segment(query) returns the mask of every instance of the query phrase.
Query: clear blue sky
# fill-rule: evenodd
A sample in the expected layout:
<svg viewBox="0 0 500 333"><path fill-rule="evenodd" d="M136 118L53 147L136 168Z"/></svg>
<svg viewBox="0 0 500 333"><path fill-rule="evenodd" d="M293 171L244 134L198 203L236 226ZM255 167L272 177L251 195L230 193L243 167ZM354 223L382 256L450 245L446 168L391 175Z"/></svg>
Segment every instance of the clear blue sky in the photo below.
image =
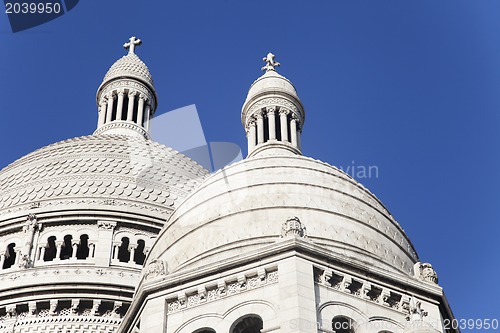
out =
<svg viewBox="0 0 500 333"><path fill-rule="evenodd" d="M262 58L271 50L281 63L280 72L294 83L306 109L306 121L303 136L303 153L337 166L378 166L378 178L359 179L383 201L411 238L422 260L433 264L457 318L500 318L500 283L500 211L499 197L500 179L500 0L339 1L138 1L124 0L84 1L62 17L33 29L12 34L5 14L0 13L0 109L0 168L41 146L72 137L91 134L96 127L97 113L95 93L108 67L126 52L121 46L133 34L145 42L136 51L152 71L159 97L159 113L196 103L208 141L234 141L246 149L244 133L240 121L240 111L249 86L261 74Z"/></svg>

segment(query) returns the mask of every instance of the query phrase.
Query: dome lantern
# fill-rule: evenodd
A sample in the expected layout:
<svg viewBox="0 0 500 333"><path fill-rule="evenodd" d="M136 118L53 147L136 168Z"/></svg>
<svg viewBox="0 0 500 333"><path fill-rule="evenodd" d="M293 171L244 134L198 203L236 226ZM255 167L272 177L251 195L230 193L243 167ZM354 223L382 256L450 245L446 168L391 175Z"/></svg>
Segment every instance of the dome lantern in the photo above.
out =
<svg viewBox="0 0 500 333"><path fill-rule="evenodd" d="M112 65L106 74L98 90L96 98L99 112L98 125L94 134L121 134L149 139L149 131L150 121L157 107L157 97L152 78L148 68L140 58L136 55L135 50L136 46L142 45L142 41L133 36L123 45L125 49L128 49L128 54L121 58Z"/></svg>
<svg viewBox="0 0 500 333"><path fill-rule="evenodd" d="M247 97L242 109L242 122L246 130L248 142L248 157L264 153L272 155L281 154L301 154L300 137L305 118L304 108L292 83L287 79L276 72L276 67L280 66L279 62L275 61L275 54L270 53L262 59L266 63L261 70L266 72L253 83L249 90Z"/></svg>

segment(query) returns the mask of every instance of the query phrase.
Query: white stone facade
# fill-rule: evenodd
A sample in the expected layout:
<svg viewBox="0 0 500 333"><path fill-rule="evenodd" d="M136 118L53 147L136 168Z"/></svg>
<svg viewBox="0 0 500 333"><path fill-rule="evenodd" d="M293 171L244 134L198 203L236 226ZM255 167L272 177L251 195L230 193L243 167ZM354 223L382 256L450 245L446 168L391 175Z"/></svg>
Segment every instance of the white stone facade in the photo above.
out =
<svg viewBox="0 0 500 333"><path fill-rule="evenodd" d="M146 257L165 221L180 202L208 176L208 172L192 160L173 150L148 139L148 120L156 108L157 100L151 76L147 68L137 55L130 53L111 67L98 91L99 119L95 135L70 139L47 146L23 157L0 171L0 332L115 332L131 301ZM106 94L118 99L121 105L103 109ZM138 98L135 102L123 103L120 88ZM130 118L117 119L118 109L130 111Z"/></svg>
<svg viewBox="0 0 500 333"><path fill-rule="evenodd" d="M371 192L340 170L323 162L302 156L300 141L305 119L304 108L292 83L275 71L279 64L271 52L265 58L264 74L252 84L242 109L242 121L248 140L249 157L212 175L192 160L149 139L149 125L158 103L151 72L134 52L141 41L133 37L124 45L130 51L110 68L98 90L96 98L99 111L97 129L93 135L63 141L40 149L18 160L0 171L0 332L149 333L246 333L287 332L366 333L452 332L443 328L443 320L454 318L432 266L421 262L408 236L386 208Z"/></svg>

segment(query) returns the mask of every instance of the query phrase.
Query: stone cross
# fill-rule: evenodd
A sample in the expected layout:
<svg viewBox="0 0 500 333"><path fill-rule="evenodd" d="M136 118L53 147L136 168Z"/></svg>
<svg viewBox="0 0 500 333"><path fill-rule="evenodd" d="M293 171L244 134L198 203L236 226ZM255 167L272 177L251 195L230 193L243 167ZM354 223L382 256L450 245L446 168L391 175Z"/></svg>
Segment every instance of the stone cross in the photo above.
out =
<svg viewBox="0 0 500 333"><path fill-rule="evenodd" d="M269 52L266 57L262 58L264 59L262 60L266 62L266 65L260 69L263 71L266 71L275 70L275 67L279 67L281 63L274 61L275 55L270 52Z"/></svg>
<svg viewBox="0 0 500 333"><path fill-rule="evenodd" d="M135 48L136 44L138 46L142 44L142 41L134 36L132 36L131 38L130 36L129 42L124 44L123 46L125 49L129 49L129 54L131 53L135 53Z"/></svg>

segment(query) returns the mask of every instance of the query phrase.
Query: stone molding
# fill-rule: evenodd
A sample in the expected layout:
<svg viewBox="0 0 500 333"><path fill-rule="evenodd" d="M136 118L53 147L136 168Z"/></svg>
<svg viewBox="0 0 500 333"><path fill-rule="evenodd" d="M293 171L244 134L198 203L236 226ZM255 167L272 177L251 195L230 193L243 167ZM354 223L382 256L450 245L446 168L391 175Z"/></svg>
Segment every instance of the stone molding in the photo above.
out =
<svg viewBox="0 0 500 333"><path fill-rule="evenodd" d="M155 110L157 105L157 101L156 97L152 91L145 85L135 80L127 79L117 79L105 84L101 89L100 93L95 97L98 104L100 101L98 96L106 96L110 92L115 91L119 89L126 89L133 92L141 93L145 96L148 101L154 101L153 110Z"/></svg>
<svg viewBox="0 0 500 333"><path fill-rule="evenodd" d="M219 300L228 297L239 294L246 291L263 287L267 285L273 284L278 282L278 272L277 268L261 268L250 271L240 273L223 279L210 281L199 287L194 292L192 288L186 290L182 290L177 293L176 297L167 297L167 314L177 312L184 309Z"/></svg>
<svg viewBox="0 0 500 333"><path fill-rule="evenodd" d="M397 291L391 288L381 286L340 271L314 266L313 268L314 274L314 283L334 290L348 294L361 299L365 300L390 308L406 315L410 314L410 300L411 296Z"/></svg>
<svg viewBox="0 0 500 333"><path fill-rule="evenodd" d="M246 124L248 122L248 118L252 116L257 112L268 107L277 107L278 113L283 108L297 116L301 123L305 122L304 121L303 110L286 98L278 96L274 96L270 97L265 97L258 100L252 103L250 107L244 112L244 119Z"/></svg>
<svg viewBox="0 0 500 333"><path fill-rule="evenodd" d="M98 135L110 130L122 129L131 130L135 132L147 140L150 140L151 138L148 132L142 127L134 123L125 121L120 121L117 120L110 122L103 125L94 131L93 135Z"/></svg>

